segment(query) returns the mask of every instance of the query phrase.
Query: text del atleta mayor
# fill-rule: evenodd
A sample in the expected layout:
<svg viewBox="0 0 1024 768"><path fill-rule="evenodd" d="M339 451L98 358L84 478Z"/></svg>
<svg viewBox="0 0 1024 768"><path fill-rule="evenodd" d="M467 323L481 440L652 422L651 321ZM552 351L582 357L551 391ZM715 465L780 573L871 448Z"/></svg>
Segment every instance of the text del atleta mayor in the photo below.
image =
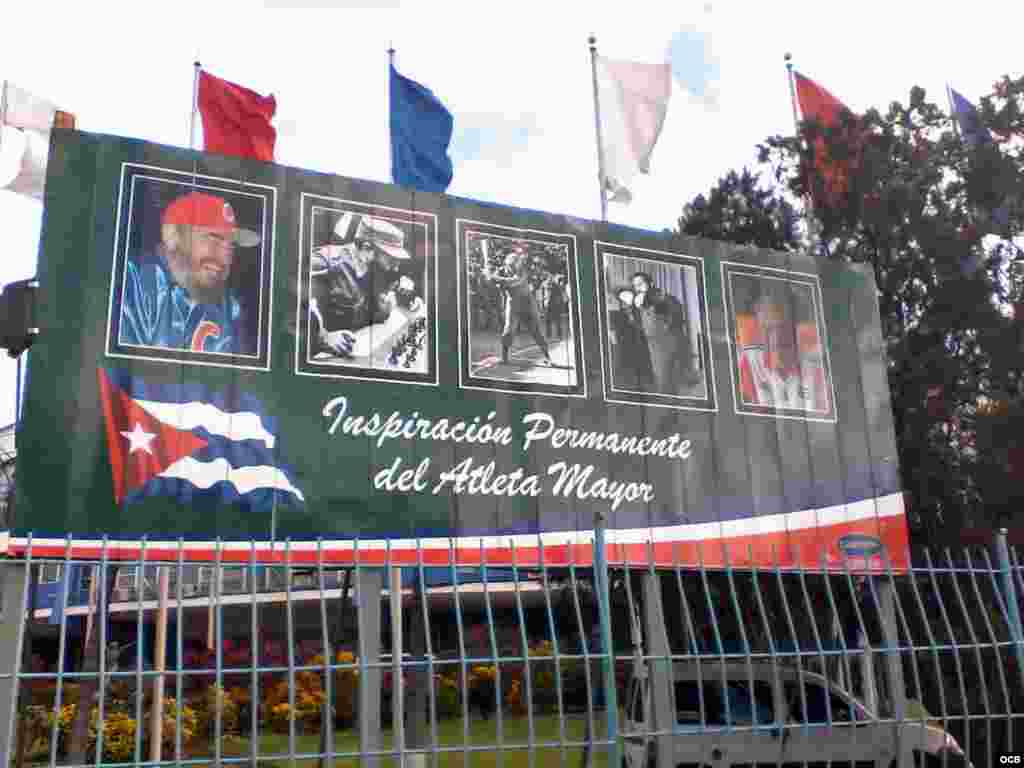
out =
<svg viewBox="0 0 1024 768"><path fill-rule="evenodd" d="M479 465L471 457L436 475L432 472L431 459L423 458L416 467L404 467L402 457L396 457L390 465L379 470L373 477L374 489L388 492L441 494L447 491L459 495L540 496L547 480L552 495L610 502L613 511L624 502L653 501L655 496L652 484L612 480L599 474L595 466L561 461L550 464L543 476L518 468L510 472L499 472L495 460ZM433 441L460 444L510 446L515 440L511 426L494 423L496 411L467 420L423 417L416 411L406 415L396 411L385 417L376 412L365 415L351 415L349 397L340 396L328 401L321 413L328 421L327 434L373 439L379 449L393 441ZM525 429L520 448L525 453L537 444L546 444L555 449L586 449L615 454L683 461L691 456L691 441L676 433L663 437L627 435L557 426L552 415L539 411L523 415L521 422Z"/></svg>

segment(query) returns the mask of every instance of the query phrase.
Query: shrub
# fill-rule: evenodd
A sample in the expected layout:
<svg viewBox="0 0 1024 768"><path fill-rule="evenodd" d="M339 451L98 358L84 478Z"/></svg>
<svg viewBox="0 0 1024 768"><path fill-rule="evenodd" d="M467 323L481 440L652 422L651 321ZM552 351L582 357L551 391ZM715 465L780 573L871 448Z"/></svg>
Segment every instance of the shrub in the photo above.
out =
<svg viewBox="0 0 1024 768"><path fill-rule="evenodd" d="M250 731L252 722L251 718L252 712L251 710L252 702L251 692L247 686L237 686L228 689L228 694L237 707L238 713L238 723L239 733L246 733Z"/></svg>
<svg viewBox="0 0 1024 768"><path fill-rule="evenodd" d="M274 731L280 733L286 733L289 729L289 723L291 719L291 708L287 701L273 705L269 710L267 716L267 721L270 728Z"/></svg>
<svg viewBox="0 0 1024 768"><path fill-rule="evenodd" d="M135 738L137 723L135 719L123 712L111 712L105 719L102 730L103 748L103 759L119 762L126 762L132 759L135 753ZM98 715L98 710L94 708L90 721L90 751L95 751L96 735L96 722Z"/></svg>
<svg viewBox="0 0 1024 768"><path fill-rule="evenodd" d="M276 731L285 733L289 727L289 722L293 715L304 731L318 731L321 725L321 713L326 700L326 695L322 686L322 673L307 670L294 673L294 714L289 699L289 686L287 677L278 681L267 689L261 707L263 721ZM318 656L310 660L308 664L323 664L323 658Z"/></svg>
<svg viewBox="0 0 1024 768"><path fill-rule="evenodd" d="M321 723L321 714L324 703L326 697L321 684L321 674L310 671L303 671L295 674L295 716L304 726L307 731L314 731L319 730Z"/></svg>
<svg viewBox="0 0 1024 768"><path fill-rule="evenodd" d="M497 674L497 669L495 665L475 665L470 668L468 684L469 709L476 709L485 720L495 710L495 685Z"/></svg>
<svg viewBox="0 0 1024 768"><path fill-rule="evenodd" d="M239 708L237 702L221 686L211 685L206 688L199 703L198 721L197 725L199 732L209 735L215 735L217 713L220 712L221 724L221 735L237 735L240 727Z"/></svg>
<svg viewBox="0 0 1024 768"><path fill-rule="evenodd" d="M456 677L439 674L435 676L435 699L438 719L460 717L462 704L460 687Z"/></svg>
<svg viewBox="0 0 1024 768"><path fill-rule="evenodd" d="M557 682L555 676L554 645L549 641L543 641L529 649L529 657L553 657L531 661L530 668L534 713L547 714L557 710Z"/></svg>
<svg viewBox="0 0 1024 768"><path fill-rule="evenodd" d="M134 759L135 741L137 722L127 711L107 709L103 726L103 759L118 762ZM30 760L47 759L50 747L50 739L53 723L53 709L34 705L26 708L24 717L26 722L27 753ZM162 741L166 752L173 754L176 738L177 716L177 701L169 697L164 699ZM78 704L68 704L62 707L58 722L58 754L66 755L67 745L78 711ZM198 731L198 717L196 711L186 705L181 711L183 748L191 744ZM98 707L94 706L90 712L88 748L89 760L94 760L97 736ZM142 755L148 754L148 727L142 734ZM144 722L148 723L149 715L147 711Z"/></svg>
<svg viewBox="0 0 1024 768"><path fill-rule="evenodd" d="M518 716L526 715L528 711L524 698L521 679L517 679L512 680L505 698L505 704L510 714Z"/></svg>
<svg viewBox="0 0 1024 768"><path fill-rule="evenodd" d="M173 755L175 751L178 708L177 701L173 698L169 697L164 699L163 713L162 740L164 755ZM186 704L181 709L181 723L182 727L181 738L182 748L187 747L194 739L199 729L199 717L195 710Z"/></svg>
<svg viewBox="0 0 1024 768"><path fill-rule="evenodd" d="M28 759L33 762L48 759L50 737L52 732L53 716L52 707L47 707L40 705L31 705L25 708L21 717L24 728L24 737L27 743L26 750ZM59 746L58 751L62 753L66 740L64 733L64 711L61 715L61 725L58 731ZM75 709L74 705L68 705L65 709L70 709L73 715Z"/></svg>

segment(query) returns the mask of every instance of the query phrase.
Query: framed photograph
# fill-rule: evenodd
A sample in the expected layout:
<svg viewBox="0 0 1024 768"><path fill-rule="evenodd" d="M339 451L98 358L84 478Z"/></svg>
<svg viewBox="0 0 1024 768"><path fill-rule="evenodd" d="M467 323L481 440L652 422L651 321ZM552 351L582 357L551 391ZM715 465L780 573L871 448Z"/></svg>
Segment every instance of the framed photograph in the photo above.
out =
<svg viewBox="0 0 1024 768"><path fill-rule="evenodd" d="M817 275L723 261L722 270L731 357L732 384L737 412L741 414L831 422L836 422L836 402L819 280Z"/></svg>
<svg viewBox="0 0 1024 768"><path fill-rule="evenodd" d="M106 349L108 356L269 370L276 188L216 178L172 169L125 163L122 168L109 308Z"/></svg>
<svg viewBox="0 0 1024 768"><path fill-rule="evenodd" d="M596 241L595 254L601 336L602 364L605 399L610 402L629 403L689 410L717 411L710 341L708 331L703 263L699 258Z"/></svg>
<svg viewBox="0 0 1024 768"><path fill-rule="evenodd" d="M299 251L296 372L303 375L433 385L438 384L436 281L437 225L434 214L389 208L303 193Z"/></svg>
<svg viewBox="0 0 1024 768"><path fill-rule="evenodd" d="M580 293L575 236L521 229L457 219L460 343L460 385L464 388L547 395L586 397L586 381L579 306Z"/></svg>

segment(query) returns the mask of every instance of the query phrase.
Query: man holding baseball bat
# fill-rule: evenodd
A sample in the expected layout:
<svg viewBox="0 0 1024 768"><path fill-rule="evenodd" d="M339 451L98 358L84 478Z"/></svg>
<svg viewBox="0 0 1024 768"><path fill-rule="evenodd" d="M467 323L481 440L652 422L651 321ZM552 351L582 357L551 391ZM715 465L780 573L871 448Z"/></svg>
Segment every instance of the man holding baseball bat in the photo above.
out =
<svg viewBox="0 0 1024 768"><path fill-rule="evenodd" d="M501 337L502 349L502 363L509 363L510 348L518 332L524 330L531 335L544 355L544 360L538 364L548 366L553 365L549 352L548 344L541 330L540 310L528 278L527 259L525 251L521 247L517 247L505 255L503 266L495 273L489 266L485 266L485 278L495 283L501 289L504 324Z"/></svg>

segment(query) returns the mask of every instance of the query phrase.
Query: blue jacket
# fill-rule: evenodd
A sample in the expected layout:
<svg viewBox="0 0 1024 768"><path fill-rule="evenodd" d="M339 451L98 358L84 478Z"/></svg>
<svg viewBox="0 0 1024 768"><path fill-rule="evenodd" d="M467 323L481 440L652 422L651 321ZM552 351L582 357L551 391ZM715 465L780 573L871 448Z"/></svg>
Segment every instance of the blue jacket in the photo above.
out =
<svg viewBox="0 0 1024 768"><path fill-rule="evenodd" d="M256 354L244 332L241 304L229 290L219 304L199 304L193 301L184 287L176 283L163 257L144 259L142 266L129 258L121 308L119 344L233 354Z"/></svg>

